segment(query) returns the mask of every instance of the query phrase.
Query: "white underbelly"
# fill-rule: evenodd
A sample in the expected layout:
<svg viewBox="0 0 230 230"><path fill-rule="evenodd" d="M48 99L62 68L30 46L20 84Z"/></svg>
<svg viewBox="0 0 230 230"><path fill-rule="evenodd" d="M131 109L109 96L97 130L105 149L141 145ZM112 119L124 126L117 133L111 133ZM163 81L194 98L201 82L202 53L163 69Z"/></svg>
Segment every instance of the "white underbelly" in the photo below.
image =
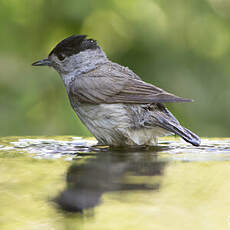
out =
<svg viewBox="0 0 230 230"><path fill-rule="evenodd" d="M158 127L148 128L134 128L132 116L127 109L128 105L120 104L102 104L98 105L85 105L75 108L75 111L81 120L87 127L92 134L96 137L100 144L113 145L151 145L156 144L156 136L162 136L167 135L167 131L163 129Z"/></svg>

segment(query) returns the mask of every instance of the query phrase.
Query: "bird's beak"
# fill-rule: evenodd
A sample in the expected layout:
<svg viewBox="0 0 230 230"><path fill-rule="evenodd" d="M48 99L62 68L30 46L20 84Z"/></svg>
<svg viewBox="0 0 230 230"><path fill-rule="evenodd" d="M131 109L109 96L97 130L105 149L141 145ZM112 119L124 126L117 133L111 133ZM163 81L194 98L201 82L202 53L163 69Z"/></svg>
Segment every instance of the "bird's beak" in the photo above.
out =
<svg viewBox="0 0 230 230"><path fill-rule="evenodd" d="M32 64L32 66L51 66L51 63L49 59L47 58L45 59L44 59L37 61Z"/></svg>

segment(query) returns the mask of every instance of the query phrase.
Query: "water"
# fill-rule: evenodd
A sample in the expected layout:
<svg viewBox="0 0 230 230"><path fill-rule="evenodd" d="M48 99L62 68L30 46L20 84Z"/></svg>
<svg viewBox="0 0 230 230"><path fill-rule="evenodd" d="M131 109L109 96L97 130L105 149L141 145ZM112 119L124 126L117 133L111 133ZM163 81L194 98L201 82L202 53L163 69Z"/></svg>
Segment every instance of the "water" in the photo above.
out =
<svg viewBox="0 0 230 230"><path fill-rule="evenodd" d="M201 147L194 147L176 138L161 138L159 146L150 148L112 149L105 146L95 146L95 140L76 137L8 137L0 139L0 230L34 229L61 230L94 229L98 230L127 229L157 229L162 230L175 229L230 229L230 200L229 196L230 186L229 178L230 172L230 139L202 139Z"/></svg>

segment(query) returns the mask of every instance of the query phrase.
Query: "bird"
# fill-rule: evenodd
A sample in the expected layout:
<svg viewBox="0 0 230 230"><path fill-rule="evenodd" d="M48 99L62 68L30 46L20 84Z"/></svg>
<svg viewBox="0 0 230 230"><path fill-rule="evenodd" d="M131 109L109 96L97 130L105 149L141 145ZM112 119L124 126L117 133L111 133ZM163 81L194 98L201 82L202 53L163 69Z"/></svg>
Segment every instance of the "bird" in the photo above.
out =
<svg viewBox="0 0 230 230"><path fill-rule="evenodd" d="M58 43L51 51L47 58L34 62L31 66L46 66L53 67L59 74L64 82L71 106L82 122L97 140L99 145L104 145L116 147L133 146L153 146L157 145L158 137L170 135L178 135L187 142L195 146L199 146L201 142L199 136L182 126L170 111L166 107L163 103L182 102L191 102L192 100L177 96L151 84L143 81L140 77L127 67L118 64L109 60L104 52L96 40L90 38L86 35L71 35Z"/></svg>

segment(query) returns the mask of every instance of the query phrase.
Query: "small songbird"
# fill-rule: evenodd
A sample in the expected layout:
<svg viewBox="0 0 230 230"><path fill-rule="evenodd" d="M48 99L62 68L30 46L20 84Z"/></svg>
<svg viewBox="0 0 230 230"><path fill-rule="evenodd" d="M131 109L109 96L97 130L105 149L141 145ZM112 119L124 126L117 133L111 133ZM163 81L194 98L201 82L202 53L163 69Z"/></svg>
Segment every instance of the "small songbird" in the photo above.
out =
<svg viewBox="0 0 230 230"><path fill-rule="evenodd" d="M89 39L84 35L73 35L59 42L55 48L51 51L47 58L36 62L31 65L36 66L51 66L59 73L64 82L69 98L72 107L80 119L95 137L100 145L119 146L152 145L157 144L157 137L174 134L178 135L188 142L195 146L200 146L200 138L189 130L180 125L178 121L166 107L161 103L176 102L189 102L192 100L179 97L163 90L151 84L145 82L127 67L122 66L109 60L95 40Z"/></svg>

